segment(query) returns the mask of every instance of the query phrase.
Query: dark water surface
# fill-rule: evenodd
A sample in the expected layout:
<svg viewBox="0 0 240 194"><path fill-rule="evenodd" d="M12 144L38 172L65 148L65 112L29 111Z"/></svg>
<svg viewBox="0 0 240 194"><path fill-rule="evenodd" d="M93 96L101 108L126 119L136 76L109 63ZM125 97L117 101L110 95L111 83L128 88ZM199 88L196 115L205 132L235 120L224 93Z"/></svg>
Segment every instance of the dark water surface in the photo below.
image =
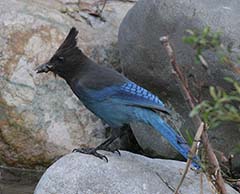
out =
<svg viewBox="0 0 240 194"><path fill-rule="evenodd" d="M33 194L35 187L44 171L42 170L33 170L17 168L12 168L0 166L0 194Z"/></svg>

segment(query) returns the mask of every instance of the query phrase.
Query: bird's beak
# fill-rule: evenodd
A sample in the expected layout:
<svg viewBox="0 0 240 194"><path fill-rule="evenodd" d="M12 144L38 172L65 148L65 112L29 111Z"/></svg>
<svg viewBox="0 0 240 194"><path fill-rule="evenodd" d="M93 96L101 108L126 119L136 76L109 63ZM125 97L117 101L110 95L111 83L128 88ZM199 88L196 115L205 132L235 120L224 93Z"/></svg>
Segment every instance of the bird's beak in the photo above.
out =
<svg viewBox="0 0 240 194"><path fill-rule="evenodd" d="M46 73L50 71L51 71L51 70L53 66L51 64L47 63L39 65L35 68L36 73L44 73L42 72Z"/></svg>

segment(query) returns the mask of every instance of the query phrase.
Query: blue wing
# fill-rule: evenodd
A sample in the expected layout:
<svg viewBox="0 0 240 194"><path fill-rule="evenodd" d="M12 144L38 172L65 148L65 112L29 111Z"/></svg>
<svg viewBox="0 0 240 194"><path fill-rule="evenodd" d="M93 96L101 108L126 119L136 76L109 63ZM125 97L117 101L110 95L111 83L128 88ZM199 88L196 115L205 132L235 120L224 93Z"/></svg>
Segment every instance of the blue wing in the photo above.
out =
<svg viewBox="0 0 240 194"><path fill-rule="evenodd" d="M170 111L166 108L165 107L162 101L156 96L147 90L139 86L133 82L130 81L120 85L108 87L105 88L100 91L96 91L94 95L95 99L97 97L100 101L109 99L117 101L130 106L137 106L159 111L164 112L169 114Z"/></svg>

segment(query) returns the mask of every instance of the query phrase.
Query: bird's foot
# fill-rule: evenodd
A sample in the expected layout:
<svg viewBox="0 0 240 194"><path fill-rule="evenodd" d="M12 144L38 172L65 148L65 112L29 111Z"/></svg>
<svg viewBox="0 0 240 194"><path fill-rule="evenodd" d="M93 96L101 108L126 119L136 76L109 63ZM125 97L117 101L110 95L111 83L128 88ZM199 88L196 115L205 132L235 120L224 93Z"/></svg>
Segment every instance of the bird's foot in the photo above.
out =
<svg viewBox="0 0 240 194"><path fill-rule="evenodd" d="M98 149L96 148L76 148L78 149L73 149L72 153L73 152L78 152L80 153L92 155L106 161L107 162L108 162L108 158L104 155L97 152Z"/></svg>
<svg viewBox="0 0 240 194"><path fill-rule="evenodd" d="M103 160L107 160L105 161L108 162L108 158L104 155L97 152L98 150L102 150L107 151L114 153L117 152L120 157L121 155L121 154L119 150L115 148L111 148L103 146L99 145L101 146L99 146L95 148L79 148L73 149L72 153L73 152L77 152L85 154L94 155L94 156L99 158Z"/></svg>
<svg viewBox="0 0 240 194"><path fill-rule="evenodd" d="M117 152L120 157L121 155L121 154L119 150L119 149L106 148L103 150L108 151L113 153Z"/></svg>

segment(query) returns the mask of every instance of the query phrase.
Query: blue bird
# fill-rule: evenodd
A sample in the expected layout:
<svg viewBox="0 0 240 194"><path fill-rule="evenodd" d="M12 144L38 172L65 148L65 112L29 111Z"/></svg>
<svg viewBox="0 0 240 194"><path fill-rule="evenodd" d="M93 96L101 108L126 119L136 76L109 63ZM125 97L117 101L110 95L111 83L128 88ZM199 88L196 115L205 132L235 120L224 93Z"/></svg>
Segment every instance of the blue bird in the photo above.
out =
<svg viewBox="0 0 240 194"><path fill-rule="evenodd" d="M113 129L120 131L118 135L113 135L103 143L95 148L87 148L75 149L75 151L83 153L92 154L102 159L108 159L104 156L96 151L102 149L108 150L108 145L121 135L121 129L132 122L141 122L151 126L159 132L181 155L187 159L190 149L183 137L177 134L156 112L157 111L165 113L169 113L168 110L160 99L147 90L139 86L135 83L131 81L123 75L112 69L98 65L86 56L77 46L77 36L78 32L74 26L70 31L66 38L53 56L47 63L40 65L36 68L37 73L48 72L50 71L58 75L64 79L71 88L74 93L82 102L87 108L104 121ZM199 168L197 157L195 157L195 161L193 163L194 167Z"/></svg>

